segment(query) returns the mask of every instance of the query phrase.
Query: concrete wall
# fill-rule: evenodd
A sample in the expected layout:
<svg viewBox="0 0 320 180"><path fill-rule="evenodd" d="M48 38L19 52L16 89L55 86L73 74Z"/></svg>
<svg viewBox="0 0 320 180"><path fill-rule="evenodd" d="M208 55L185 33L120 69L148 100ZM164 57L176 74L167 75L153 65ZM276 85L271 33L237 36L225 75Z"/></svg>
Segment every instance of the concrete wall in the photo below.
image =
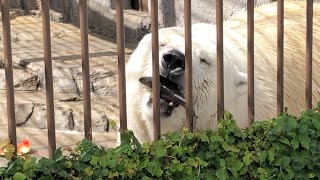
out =
<svg viewBox="0 0 320 180"><path fill-rule="evenodd" d="M159 0L159 21L163 27L178 26L183 26L184 22L184 0ZM216 12L215 8L215 4L216 4L215 0L194 0L190 3L192 3L192 22L195 23L199 22L210 23L215 23ZM230 18L228 17L232 16L235 12L247 7L246 6L247 0L223 0L224 6L224 15L225 19ZM267 3L271 0L255 0L256 5L260 5L263 3ZM150 6L150 0L149 1L149 9L151 9Z"/></svg>
<svg viewBox="0 0 320 180"><path fill-rule="evenodd" d="M88 0L88 20L89 28L91 32L110 37L115 39L116 35L116 23L115 0ZM131 10L131 5L130 0L126 0L124 3L125 15L124 13L125 31L125 37L127 42L138 42L145 34L149 32L149 28L150 22L149 14ZM50 0L50 6L51 10L61 15L60 19L63 22L71 23L79 27L79 7L78 9L79 0Z"/></svg>
<svg viewBox="0 0 320 180"><path fill-rule="evenodd" d="M89 27L92 32L110 37L114 39L116 35L115 28L115 4L116 0L89 0L88 3L89 23ZM127 42L138 42L144 35L150 31L150 14L137 11L131 10L131 0L124 0L124 9L128 9L125 12L125 30L126 34L125 37ZM160 27L183 26L184 22L184 0L159 0L159 19ZM78 8L79 0L50 0L50 7L52 11L51 16L52 20L65 22L74 24L74 25L79 26L79 12ZM192 0L192 22L194 23L198 22L215 23L215 0ZM228 18L236 12L246 7L247 0L224 0L224 15L226 20ZM37 3L41 0L14 0L11 2L24 2L23 4L25 10L30 11L37 8ZM255 0L257 6L263 3L271 2L270 0ZM151 9L149 0L149 10Z"/></svg>

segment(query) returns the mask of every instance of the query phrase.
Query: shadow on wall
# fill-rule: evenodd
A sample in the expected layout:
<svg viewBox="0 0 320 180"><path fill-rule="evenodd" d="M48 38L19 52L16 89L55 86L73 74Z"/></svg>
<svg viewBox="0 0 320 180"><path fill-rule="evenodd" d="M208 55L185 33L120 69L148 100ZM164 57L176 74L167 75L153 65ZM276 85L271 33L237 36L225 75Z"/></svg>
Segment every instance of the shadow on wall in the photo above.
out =
<svg viewBox="0 0 320 180"><path fill-rule="evenodd" d="M115 11L111 10L107 7L107 3L111 3L104 0L98 1L89 1L88 6L88 24L90 32L116 39L116 20ZM125 10L126 13L124 19L126 21L133 20L142 21L140 22L125 23L125 37L126 41L132 43L136 43L140 41L144 35L150 32L149 25L148 21L149 17L142 13L138 12L133 15L132 10ZM79 0L50 0L50 9L61 14L60 20L66 23L70 23L78 27L79 27Z"/></svg>
<svg viewBox="0 0 320 180"><path fill-rule="evenodd" d="M161 2L160 0L160 9L162 16L162 22L164 27L170 27L175 26L177 25L176 20L176 14L175 7L176 9L175 2L173 0L169 0L169 1L162 0ZM183 13L183 12L184 11L180 12Z"/></svg>

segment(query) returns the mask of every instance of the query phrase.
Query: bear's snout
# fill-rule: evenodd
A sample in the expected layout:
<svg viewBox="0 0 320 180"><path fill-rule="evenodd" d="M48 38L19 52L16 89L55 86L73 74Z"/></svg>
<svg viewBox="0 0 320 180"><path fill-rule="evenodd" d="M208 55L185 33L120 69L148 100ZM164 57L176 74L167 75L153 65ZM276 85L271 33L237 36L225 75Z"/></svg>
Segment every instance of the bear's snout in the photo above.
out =
<svg viewBox="0 0 320 180"><path fill-rule="evenodd" d="M180 52L176 50L171 50L166 53L164 53L161 60L161 64L163 69L163 71L167 72L164 74L166 78L171 75L181 75L183 70L185 69L185 55Z"/></svg>

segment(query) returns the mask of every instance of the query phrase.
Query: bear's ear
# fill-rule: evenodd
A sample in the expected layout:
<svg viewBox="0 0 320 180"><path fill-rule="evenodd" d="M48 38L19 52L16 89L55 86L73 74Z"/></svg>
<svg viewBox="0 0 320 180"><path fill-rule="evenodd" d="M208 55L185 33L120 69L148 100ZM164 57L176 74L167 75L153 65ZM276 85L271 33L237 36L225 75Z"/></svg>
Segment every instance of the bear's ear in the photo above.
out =
<svg viewBox="0 0 320 180"><path fill-rule="evenodd" d="M238 71L236 76L234 78L234 82L236 89L236 91L238 95L242 95L246 93L247 87L247 74L242 72L240 72Z"/></svg>

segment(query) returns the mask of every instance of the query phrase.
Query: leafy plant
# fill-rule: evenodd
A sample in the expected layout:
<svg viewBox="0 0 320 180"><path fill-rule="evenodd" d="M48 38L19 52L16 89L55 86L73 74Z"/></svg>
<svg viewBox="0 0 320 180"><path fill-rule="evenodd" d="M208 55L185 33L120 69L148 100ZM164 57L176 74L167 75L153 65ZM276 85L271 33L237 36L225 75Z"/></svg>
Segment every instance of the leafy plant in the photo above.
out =
<svg viewBox="0 0 320 180"><path fill-rule="evenodd" d="M88 140L84 140L67 156L62 156L62 149L57 149L52 158L45 158L37 159L28 155L23 158L19 156L6 156L11 160L6 167L0 169L0 176L4 179L12 178L17 179L145 179L266 179L320 179L320 114L319 107L312 110L305 110L300 117L295 117L286 113L269 121L255 122L252 127L241 131L236 125L231 114L226 113L220 122L217 131L207 130L207 131L191 133L186 130L179 132L173 132L163 135L160 140L152 143L139 144L131 131L122 133L122 142L119 147L112 149L107 149L98 146Z"/></svg>

